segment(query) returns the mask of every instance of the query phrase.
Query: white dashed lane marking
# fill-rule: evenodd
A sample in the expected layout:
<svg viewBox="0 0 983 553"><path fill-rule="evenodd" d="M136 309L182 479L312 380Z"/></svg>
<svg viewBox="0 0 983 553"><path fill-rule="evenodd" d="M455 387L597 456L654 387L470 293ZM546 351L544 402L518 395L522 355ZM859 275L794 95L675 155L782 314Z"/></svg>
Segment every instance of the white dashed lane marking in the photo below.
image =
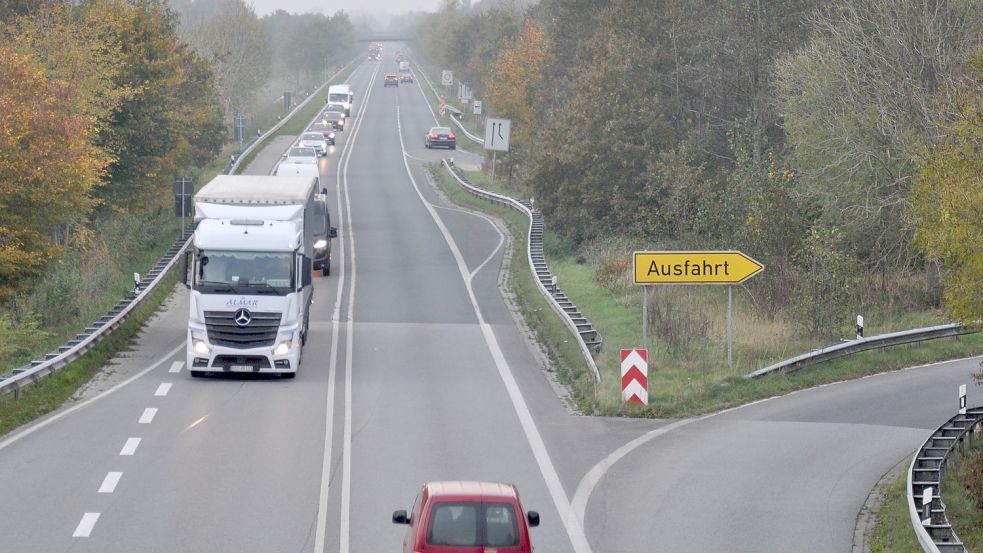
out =
<svg viewBox="0 0 983 553"><path fill-rule="evenodd" d="M73 537L89 537L94 527L100 516L100 513L84 513L84 515L73 533Z"/></svg>
<svg viewBox="0 0 983 553"><path fill-rule="evenodd" d="M105 493L109 494L113 493L120 480L123 473L121 472L109 472L106 476L97 493Z"/></svg>
<svg viewBox="0 0 983 553"><path fill-rule="evenodd" d="M158 410L157 408L146 408L143 412L138 422L141 424L150 424L153 420Z"/></svg>
<svg viewBox="0 0 983 553"><path fill-rule="evenodd" d="M168 372L171 373L179 373L183 367L185 362L181 361L174 361Z"/></svg>
<svg viewBox="0 0 983 553"><path fill-rule="evenodd" d="M120 453L121 456L130 456L134 455L136 450L140 443L141 438L128 438Z"/></svg>
<svg viewBox="0 0 983 553"><path fill-rule="evenodd" d="M172 385L171 383L161 383L157 389L154 395L162 397L167 395Z"/></svg>

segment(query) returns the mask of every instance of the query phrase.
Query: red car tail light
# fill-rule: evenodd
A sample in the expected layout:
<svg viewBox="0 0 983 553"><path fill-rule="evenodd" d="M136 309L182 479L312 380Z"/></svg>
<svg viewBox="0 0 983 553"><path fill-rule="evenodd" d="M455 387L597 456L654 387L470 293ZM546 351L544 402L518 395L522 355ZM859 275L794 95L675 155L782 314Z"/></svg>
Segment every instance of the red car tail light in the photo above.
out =
<svg viewBox="0 0 983 553"><path fill-rule="evenodd" d="M454 133L450 133L448 136L448 138L453 139L457 138L456 137Z"/></svg>
<svg viewBox="0 0 983 553"><path fill-rule="evenodd" d="M435 133L431 133L430 136L430 138L435 139L439 138L437 137L439 136Z"/></svg>

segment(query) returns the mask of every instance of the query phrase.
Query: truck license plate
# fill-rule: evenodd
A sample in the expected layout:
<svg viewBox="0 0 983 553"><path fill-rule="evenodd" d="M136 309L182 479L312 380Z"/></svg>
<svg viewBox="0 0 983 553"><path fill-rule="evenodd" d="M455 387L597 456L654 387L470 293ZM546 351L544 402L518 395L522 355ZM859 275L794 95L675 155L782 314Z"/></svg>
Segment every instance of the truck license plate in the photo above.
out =
<svg viewBox="0 0 983 553"><path fill-rule="evenodd" d="M234 372L252 372L254 368L250 365L231 365L230 370Z"/></svg>

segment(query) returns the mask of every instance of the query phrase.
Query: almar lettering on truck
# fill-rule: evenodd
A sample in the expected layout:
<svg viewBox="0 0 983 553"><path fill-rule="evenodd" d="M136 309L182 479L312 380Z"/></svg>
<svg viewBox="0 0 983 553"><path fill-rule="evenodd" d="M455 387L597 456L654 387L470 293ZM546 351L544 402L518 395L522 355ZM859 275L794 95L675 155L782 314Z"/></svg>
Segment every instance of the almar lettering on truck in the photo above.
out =
<svg viewBox="0 0 983 553"><path fill-rule="evenodd" d="M651 261L647 276L721 276L719 275L729 276L729 262L717 263L712 264L705 261L701 263L692 263L687 259L683 264L660 264L655 261Z"/></svg>

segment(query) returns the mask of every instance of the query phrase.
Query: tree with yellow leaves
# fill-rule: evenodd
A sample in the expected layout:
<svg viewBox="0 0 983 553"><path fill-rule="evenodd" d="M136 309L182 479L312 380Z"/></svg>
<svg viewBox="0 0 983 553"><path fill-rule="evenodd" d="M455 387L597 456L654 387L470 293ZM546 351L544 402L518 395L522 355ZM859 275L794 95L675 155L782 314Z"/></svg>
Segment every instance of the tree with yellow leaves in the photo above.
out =
<svg viewBox="0 0 983 553"><path fill-rule="evenodd" d="M485 82L489 114L495 117L507 118L511 120L511 141L512 149L521 151L528 146L536 130L537 120L536 108L543 80L544 69L551 59L549 40L544 30L532 19L528 19L512 44L504 43L501 52Z"/></svg>
<svg viewBox="0 0 983 553"><path fill-rule="evenodd" d="M946 306L957 321L978 327L983 319L983 95L977 86L973 91L966 93L958 104L958 111L943 128L944 141L928 149L923 159L917 160L919 168L912 193L912 211L916 225L915 244L931 259L939 261L943 269L943 299ZM983 84L983 50L979 50L970 61L978 82Z"/></svg>
<svg viewBox="0 0 983 553"><path fill-rule="evenodd" d="M0 47L0 84L0 164L0 300L7 298L14 290L18 282L38 273L58 250L52 238L56 231L84 218L95 202L89 191L100 184L109 161L102 150L92 144L93 116L74 112L77 88L73 83L47 78L45 69L27 55L6 44Z"/></svg>

